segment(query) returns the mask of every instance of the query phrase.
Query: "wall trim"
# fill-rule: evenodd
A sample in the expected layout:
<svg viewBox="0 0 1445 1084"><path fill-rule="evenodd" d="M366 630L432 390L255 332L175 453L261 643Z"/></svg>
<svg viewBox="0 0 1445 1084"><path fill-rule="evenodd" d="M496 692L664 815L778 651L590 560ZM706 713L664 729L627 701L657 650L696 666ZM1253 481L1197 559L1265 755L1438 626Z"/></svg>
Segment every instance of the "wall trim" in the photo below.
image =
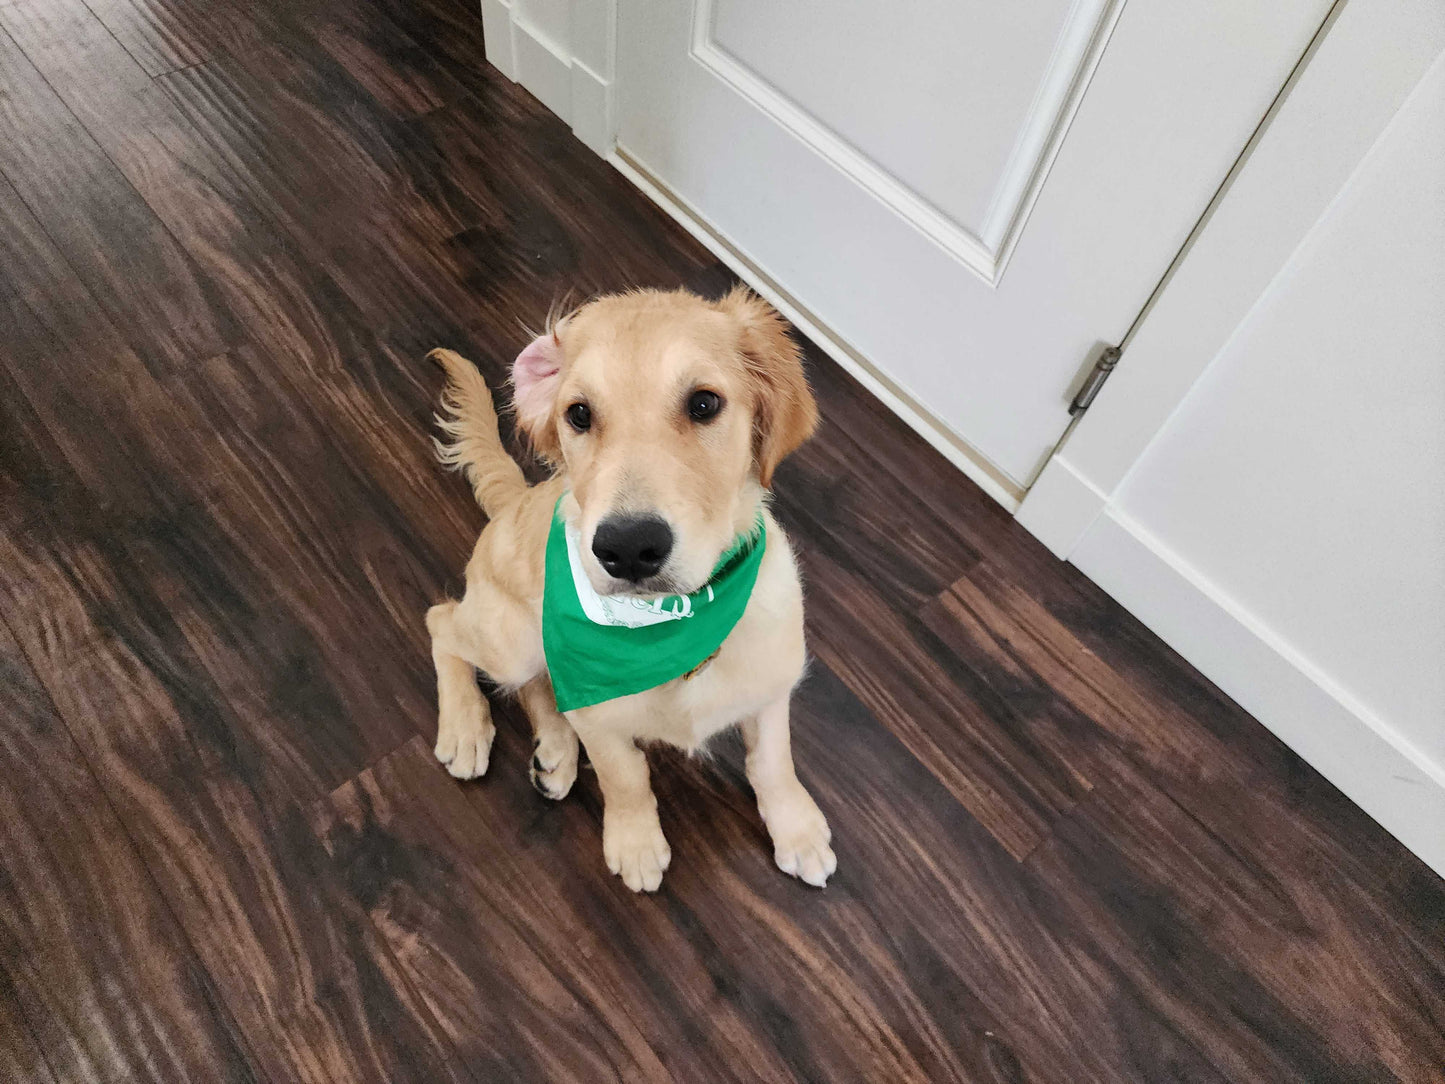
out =
<svg viewBox="0 0 1445 1084"><path fill-rule="evenodd" d="M1445 771L1396 730L1144 528L1116 509L1107 509L1092 523L1070 557L1073 563L1432 868L1445 878Z"/></svg>
<svg viewBox="0 0 1445 1084"><path fill-rule="evenodd" d="M515 49L513 43L512 14L511 5L500 0L480 0L483 28L484 45L486 60L510 80L516 81Z"/></svg>
<svg viewBox="0 0 1445 1084"><path fill-rule="evenodd" d="M620 147L607 157L612 165L761 296L767 299L796 327L941 454L1009 512L1017 511L1024 491L996 469L987 459L944 425L875 366L845 342L725 239L715 233L689 204L656 179L644 166L629 157Z"/></svg>
<svg viewBox="0 0 1445 1084"><path fill-rule="evenodd" d="M487 61L506 76L526 88L548 109L570 125L575 136L601 157L609 156L615 143L614 81L592 69L561 43L555 42L528 21L515 4L497 0L480 0ZM608 56L613 45L609 41L605 48Z"/></svg>
<svg viewBox="0 0 1445 1084"><path fill-rule="evenodd" d="M714 40L714 0L695 0L691 36L690 55L769 118L798 138L929 240L992 286L997 286L1124 5L1122 0L1074 0L1012 152L997 182L980 229L971 230L919 195L841 136L791 100Z"/></svg>
<svg viewBox="0 0 1445 1084"><path fill-rule="evenodd" d="M1069 464L1063 455L1056 454L1050 458L1022 501L1016 517L1022 526L1059 558L1066 559L1091 525L1107 506L1109 497Z"/></svg>

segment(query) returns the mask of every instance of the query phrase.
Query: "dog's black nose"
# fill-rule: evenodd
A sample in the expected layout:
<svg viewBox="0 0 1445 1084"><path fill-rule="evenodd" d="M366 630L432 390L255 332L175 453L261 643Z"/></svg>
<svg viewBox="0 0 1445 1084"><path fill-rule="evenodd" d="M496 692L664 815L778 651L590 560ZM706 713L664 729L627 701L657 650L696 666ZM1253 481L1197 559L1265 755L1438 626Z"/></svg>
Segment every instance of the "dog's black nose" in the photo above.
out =
<svg viewBox="0 0 1445 1084"><path fill-rule="evenodd" d="M673 546L673 535L667 523L657 516L612 516L599 523L592 542L593 553L610 576L637 583L656 574L667 558Z"/></svg>

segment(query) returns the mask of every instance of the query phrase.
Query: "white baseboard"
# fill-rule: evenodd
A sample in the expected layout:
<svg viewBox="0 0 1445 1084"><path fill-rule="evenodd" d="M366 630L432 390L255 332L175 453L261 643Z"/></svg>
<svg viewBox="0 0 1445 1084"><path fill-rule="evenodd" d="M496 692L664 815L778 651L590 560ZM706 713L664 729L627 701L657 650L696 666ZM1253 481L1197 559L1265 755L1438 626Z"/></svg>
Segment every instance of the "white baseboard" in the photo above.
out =
<svg viewBox="0 0 1445 1084"><path fill-rule="evenodd" d="M1392 728L1145 530L1115 510L1106 510L1095 519L1071 554L1071 561L1443 877L1445 873L1445 772Z"/></svg>
<svg viewBox="0 0 1445 1084"><path fill-rule="evenodd" d="M569 123L579 140L600 156L606 158L612 153L615 144L616 130L613 115L613 85L580 61L574 59L571 66L571 103L572 113Z"/></svg>
<svg viewBox="0 0 1445 1084"><path fill-rule="evenodd" d="M503 74L522 85L548 109L569 124L577 137L598 155L606 157L612 150L615 139L612 108L613 84L570 55L568 50L520 17L514 5L498 0L480 0L487 60Z"/></svg>
<svg viewBox="0 0 1445 1084"><path fill-rule="evenodd" d="M618 148L607 159L636 186L758 293L775 306L786 318L963 473L1010 512L1017 511L1023 491L972 448L831 331L748 258L710 228L699 213Z"/></svg>
<svg viewBox="0 0 1445 1084"><path fill-rule="evenodd" d="M516 81L515 49L513 44L512 15L510 4L495 0L480 0L486 60L509 79Z"/></svg>
<svg viewBox="0 0 1445 1084"><path fill-rule="evenodd" d="M573 108L571 89L571 61L561 48L519 18L513 7L511 22L515 69L514 79L528 90L548 109L568 123L572 124Z"/></svg>
<svg viewBox="0 0 1445 1084"><path fill-rule="evenodd" d="M1026 495L1017 513L1018 521L1058 557L1066 559L1108 503L1108 497L1069 465L1063 454L1055 454L1049 461Z"/></svg>

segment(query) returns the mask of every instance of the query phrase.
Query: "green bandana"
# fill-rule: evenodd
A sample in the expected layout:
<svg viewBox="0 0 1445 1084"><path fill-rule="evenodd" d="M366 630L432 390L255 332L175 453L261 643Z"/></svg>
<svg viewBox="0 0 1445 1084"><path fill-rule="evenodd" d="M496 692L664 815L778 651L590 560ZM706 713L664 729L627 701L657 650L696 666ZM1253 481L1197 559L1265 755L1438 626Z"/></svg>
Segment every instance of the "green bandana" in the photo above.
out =
<svg viewBox="0 0 1445 1084"><path fill-rule="evenodd" d="M559 710L564 712L650 689L697 670L715 655L742 615L751 595L765 548L765 527L760 513L755 533L739 538L721 558L706 585L690 595L671 595L653 599L597 595L580 561L578 529L564 522L559 498L547 542L542 624L544 652Z"/></svg>

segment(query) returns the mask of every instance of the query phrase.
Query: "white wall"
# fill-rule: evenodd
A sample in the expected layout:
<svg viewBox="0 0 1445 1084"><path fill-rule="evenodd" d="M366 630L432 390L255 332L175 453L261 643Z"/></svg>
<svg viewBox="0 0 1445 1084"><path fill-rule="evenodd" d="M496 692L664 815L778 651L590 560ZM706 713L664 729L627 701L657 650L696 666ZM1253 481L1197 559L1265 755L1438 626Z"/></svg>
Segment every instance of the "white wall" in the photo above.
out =
<svg viewBox="0 0 1445 1084"><path fill-rule="evenodd" d="M1138 461L1070 558L1445 875L1445 55L1441 53Z"/></svg>

